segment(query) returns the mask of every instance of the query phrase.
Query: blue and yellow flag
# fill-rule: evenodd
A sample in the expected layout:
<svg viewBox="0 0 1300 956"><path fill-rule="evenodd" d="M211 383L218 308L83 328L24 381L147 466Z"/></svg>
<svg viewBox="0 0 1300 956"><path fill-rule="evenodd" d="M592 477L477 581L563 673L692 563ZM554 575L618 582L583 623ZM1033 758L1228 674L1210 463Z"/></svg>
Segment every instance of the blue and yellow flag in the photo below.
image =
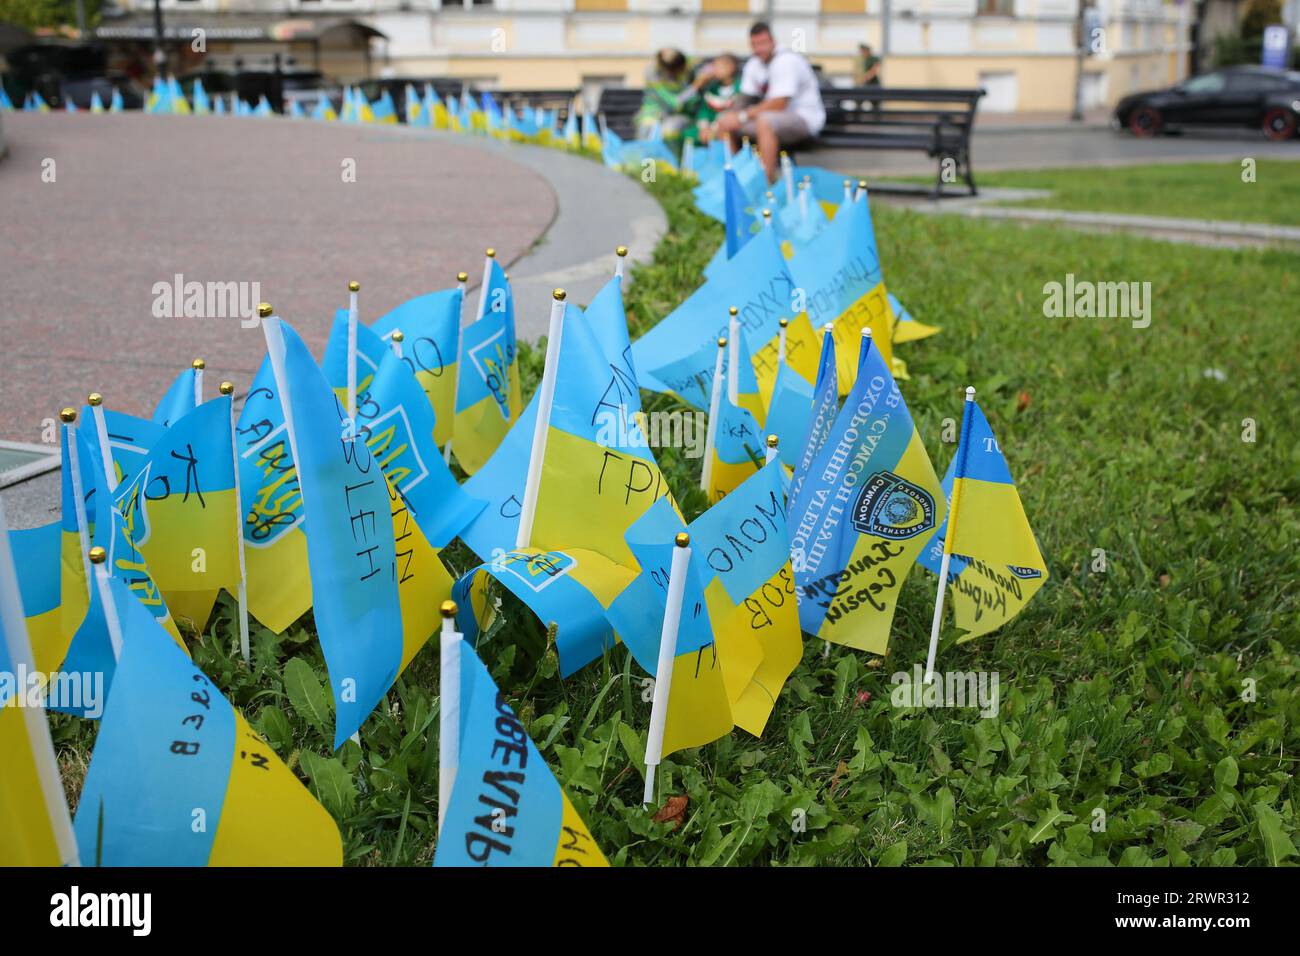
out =
<svg viewBox="0 0 1300 956"><path fill-rule="evenodd" d="M694 380L712 382L716 340L729 334L729 308L735 307L748 344L760 396L770 396L775 382L781 318L787 318L787 360L796 372L811 381L816 373L819 340L811 325L796 306L802 304L796 283L773 230L762 229L732 258L719 265L713 275L682 304L634 343L632 353L641 387L654 391L676 391L678 383ZM682 398L703 410L708 409L707 391L699 401L679 392ZM675 382L666 382L659 372L671 366Z"/></svg>
<svg viewBox="0 0 1300 956"><path fill-rule="evenodd" d="M916 320L891 292L887 297L896 321L893 339L895 344L919 340L937 334L941 329Z"/></svg>
<svg viewBox="0 0 1300 956"><path fill-rule="evenodd" d="M195 377L199 372L192 368L181 372L156 406L151 421L156 424L167 427L196 408L195 399Z"/></svg>
<svg viewBox="0 0 1300 956"><path fill-rule="evenodd" d="M61 429L61 514L60 518L59 607L60 636L58 644L64 649L55 666L61 661L88 610L90 589L87 553L90 547L93 528L88 497L94 494L95 482L94 468L98 467L96 458L80 456L79 451L86 446L79 433L82 427L93 427L93 422L80 425L64 425ZM85 513L85 527L78 522L78 495Z"/></svg>
<svg viewBox="0 0 1300 956"><path fill-rule="evenodd" d="M778 370L773 394L764 425L765 433L779 438L778 458L791 469L798 465L802 457L801 442L807 434L812 421L813 389L804 378L793 371L788 364L782 363Z"/></svg>
<svg viewBox="0 0 1300 956"><path fill-rule="evenodd" d="M869 327L887 368L894 372L891 344L894 324L883 277L868 201L865 195L849 203L836 215L831 224L797 252L789 262L789 271L804 294L808 318L816 328L831 322L838 347L838 379L841 395L846 394L856 371L852 364L861 330Z"/></svg>
<svg viewBox="0 0 1300 956"><path fill-rule="evenodd" d="M581 121L581 144L583 148L599 153L602 149L602 139L594 116L584 112Z"/></svg>
<svg viewBox="0 0 1300 956"><path fill-rule="evenodd" d="M91 530L90 545L105 548L106 566L112 579L123 587L180 648L184 648L177 626L144 558L133 541L128 524L117 507L111 504L114 495L107 491L101 465L91 449L83 431L77 430L76 435L79 460L94 463L83 475L86 500L99 502ZM98 588L90 586L88 604L71 637L60 669L101 681L106 690L111 689L116 669L116 655ZM79 562L70 588L63 589L64 602L79 601L80 588L87 579L80 554L65 554L63 569L66 575L73 560ZM84 700L52 702L50 709L64 711L93 719L100 714L92 712L95 702ZM65 536L65 544L69 549L81 545L76 536ZM73 619L74 615L65 618L65 624Z"/></svg>
<svg viewBox="0 0 1300 956"><path fill-rule="evenodd" d="M409 365L366 326L357 327L358 363L357 435L366 442L387 477L407 501L414 518L430 544L438 548L445 546L483 509L485 503L471 498L457 483L434 443L435 415ZM341 406L346 404L346 350L347 328L346 310L340 310L328 343L323 368Z"/></svg>
<svg viewBox="0 0 1300 956"><path fill-rule="evenodd" d="M481 661L465 640L456 638L459 679L458 755L455 781L437 842L434 865L440 867L521 866L541 867L564 866L600 867L609 865L585 825Z"/></svg>
<svg viewBox="0 0 1300 956"><path fill-rule="evenodd" d="M460 339L460 320L463 295L459 287L423 294L406 301L376 321L370 328L386 342L390 340L394 330L401 330L405 340L402 344L403 360L414 373L435 412L435 440L440 449L452 438L455 415L458 343Z"/></svg>
<svg viewBox="0 0 1300 956"><path fill-rule="evenodd" d="M0 541L0 737L0 759L4 764L0 777L0 867L76 865L77 856L66 803L40 692L42 676L54 668L35 659L23 623L26 595L21 595L8 533ZM0 507L0 533L7 525Z"/></svg>
<svg viewBox="0 0 1300 956"><path fill-rule="evenodd" d="M191 620L196 630L203 631L220 588L236 596L240 580L238 537L243 523L237 509L234 458L231 432L232 396L224 395L208 401L173 422L132 477L118 485L113 500L125 523L128 536L150 567L154 581L174 615Z"/></svg>
<svg viewBox="0 0 1300 956"><path fill-rule="evenodd" d="M948 580L956 625L965 632L958 641L969 640L994 631L1020 612L1048 579L1048 570L1026 516L1003 453L979 404L971 397L966 402L959 445L942 484L951 506L947 522L939 528L916 560L938 575L945 550L951 553Z"/></svg>
<svg viewBox="0 0 1300 956"><path fill-rule="evenodd" d="M193 113L197 115L205 115L211 112L210 101L203 84L201 78L196 78L193 87Z"/></svg>
<svg viewBox="0 0 1300 956"><path fill-rule="evenodd" d="M836 643L879 654L886 652L895 607L904 579L934 528L943 520L946 507L939 482L893 376L871 337L863 336L855 383L790 507L790 549L799 597L799 615L803 631Z"/></svg>
<svg viewBox="0 0 1300 956"><path fill-rule="evenodd" d="M453 448L455 457L467 473L472 474L481 468L499 445L522 410L513 296L509 283L495 258L489 260L488 281L481 293L478 319L461 332Z"/></svg>
<svg viewBox="0 0 1300 956"><path fill-rule="evenodd" d="M797 448L798 459L792 462L793 472L788 492L791 503L796 500L805 479L811 469L815 458L826 442L839 411L839 391L837 381L836 347L833 335L824 331L819 365L812 396L809 420L800 445L791 444L792 451ZM783 438L782 445L787 444Z"/></svg>
<svg viewBox="0 0 1300 956"><path fill-rule="evenodd" d="M166 429L164 425L104 407L102 408L115 477L118 483L128 480L144 462L152 448L165 433ZM102 460L92 408L88 405L82 408L78 418L80 428L91 447L94 463L102 469ZM93 518L93 501L90 506Z"/></svg>
<svg viewBox="0 0 1300 956"><path fill-rule="evenodd" d="M292 448L273 368L268 358L261 364L248 393L237 423L236 438L239 462L245 548L246 592L249 613L268 629L281 634L312 606L312 585L308 564L302 500Z"/></svg>
<svg viewBox="0 0 1300 956"><path fill-rule="evenodd" d="M609 404L610 363L581 311L566 310L553 400L530 545L547 550L577 548L596 552L630 568L632 556L623 537L626 531L655 501L672 495L636 419Z"/></svg>
<svg viewBox="0 0 1300 956"><path fill-rule="evenodd" d="M459 608L458 623L466 637L473 640L480 630L487 630L499 612L496 601L491 600L488 590L489 578L498 581L525 604L545 626L554 622L561 677L567 677L614 646L614 634L604 612L635 576L635 572L596 553L584 550L546 551L531 548L505 551L464 575L457 583L453 596Z"/></svg>
<svg viewBox="0 0 1300 956"><path fill-rule="evenodd" d="M685 588L664 737L663 754L707 744L738 726L758 736L762 733L782 685L801 658L802 646L787 548L781 466L774 462L694 521L689 529L692 551ZM674 537L684 526L666 500L648 510L626 536L642 572L608 608L609 620L638 663L650 675L656 672Z"/></svg>
<svg viewBox="0 0 1300 956"><path fill-rule="evenodd" d="M587 325L605 357L609 370L602 403L606 407L622 407L626 415L634 416L641 411L640 389L632 357L632 350L622 292L622 278L615 274L600 290L584 311L570 305L568 314L578 311L585 317Z"/></svg>
<svg viewBox="0 0 1300 956"><path fill-rule="evenodd" d="M307 545L316 625L330 677L336 712L336 750L356 731L436 627L438 604L452 593L452 581L413 518L405 499L389 481L364 440L344 436L343 410L304 343L290 327L274 318L263 321L270 355L282 396L303 507L308 516Z"/></svg>
<svg viewBox="0 0 1300 956"><path fill-rule="evenodd" d="M725 244L727 258L732 258L748 241L760 226L753 214L752 200L744 191L732 167L728 166L724 171L725 225L726 229Z"/></svg>
<svg viewBox="0 0 1300 956"><path fill-rule="evenodd" d="M724 391L719 405L719 419L715 427L715 440L708 484L706 491L709 503L715 504L755 473L761 468L765 459L765 438L759 425L749 410L731 403Z"/></svg>
<svg viewBox="0 0 1300 956"><path fill-rule="evenodd" d="M382 91L380 96L373 106L366 121L382 124L395 125L399 123L394 101L389 90L385 87Z"/></svg>
<svg viewBox="0 0 1300 956"><path fill-rule="evenodd" d="M110 866L339 866L343 860L341 842L335 822L218 690L169 639L119 581L109 585L123 635L123 649L80 798L74 829L83 864Z"/></svg>
<svg viewBox="0 0 1300 956"><path fill-rule="evenodd" d="M22 556L22 562L16 569L18 585L27 638L36 670L46 674L57 669L65 657L75 628L65 632L62 619L61 568L63 533L61 522L57 521L32 529L9 531L8 538L13 551ZM78 562L76 583L80 584L80 614L84 617L86 594L82 566ZM79 542L74 531L73 539L79 549Z"/></svg>

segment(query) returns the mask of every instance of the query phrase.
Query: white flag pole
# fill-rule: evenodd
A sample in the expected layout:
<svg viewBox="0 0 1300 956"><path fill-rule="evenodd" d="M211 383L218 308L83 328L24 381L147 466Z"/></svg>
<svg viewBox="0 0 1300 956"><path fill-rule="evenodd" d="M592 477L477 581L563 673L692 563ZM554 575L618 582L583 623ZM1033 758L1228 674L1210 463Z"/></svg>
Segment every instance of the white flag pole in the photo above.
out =
<svg viewBox="0 0 1300 956"><path fill-rule="evenodd" d="M69 460L63 464L69 471L74 501L75 518L77 525L81 555L86 584L89 596L92 592L94 585L88 555L90 545L88 523L85 506L84 488L82 484L77 440L76 411L70 407L64 407L59 414L64 425Z"/></svg>
<svg viewBox="0 0 1300 956"><path fill-rule="evenodd" d="M93 569L93 577L102 606L111 648L115 661L120 660L123 644L120 622L109 584L109 570L106 565L108 555L103 547L95 546L88 551L88 556Z"/></svg>
<svg viewBox="0 0 1300 956"><path fill-rule="evenodd" d="M764 221L764 228L771 228L773 224L772 214L770 209L766 208L762 210L762 214Z"/></svg>
<svg viewBox="0 0 1300 956"><path fill-rule="evenodd" d="M490 247L485 250L485 256L476 312L476 319L482 318L486 312L488 294L491 276L491 266L495 256L495 249Z"/></svg>
<svg viewBox="0 0 1300 956"><path fill-rule="evenodd" d="M193 380L194 408L199 407L203 401L203 378L205 366L205 361L201 358L197 358L192 361Z"/></svg>
<svg viewBox="0 0 1300 956"><path fill-rule="evenodd" d="M103 471L109 492L114 492L118 484L112 451L103 410L103 399L99 393L90 393L87 400L91 408L95 426Z"/></svg>
<svg viewBox="0 0 1300 956"><path fill-rule="evenodd" d="M538 393L537 415L515 547L525 548L530 546L540 484L542 463L544 458L561 348L566 294L563 289L554 289L543 374Z"/></svg>
<svg viewBox="0 0 1300 956"><path fill-rule="evenodd" d="M626 258L628 254L628 247L620 245L616 249L616 257L615 276L621 279L625 279L626 270L625 268Z"/></svg>
<svg viewBox="0 0 1300 956"><path fill-rule="evenodd" d="M349 305L347 325L347 411L352 437L356 435L357 393L357 336L359 283L351 280L348 284L349 294Z"/></svg>
<svg viewBox="0 0 1300 956"><path fill-rule="evenodd" d="M61 864L71 866L79 865L78 851L54 751L44 706L26 706L21 698L14 703L22 713L33 761ZM17 673L35 673L35 664L23 613L15 563L10 544L7 521L0 501L0 638L6 642L9 661ZM26 689L18 689L17 695L23 695Z"/></svg>
<svg viewBox="0 0 1300 956"><path fill-rule="evenodd" d="M456 370L453 390L452 411L452 422L453 434L448 439L444 447L444 462L450 466L454 436L454 422L456 405L458 400L459 384L461 372L461 349L462 331L464 324L464 301L467 288L468 276L466 272L462 271L457 274L457 286L461 294L461 305L457 323L457 335L455 345Z"/></svg>
<svg viewBox="0 0 1300 956"><path fill-rule="evenodd" d="M777 363L779 367L786 363L787 358L786 354L787 350L787 333L789 322L788 318L782 317L779 321L779 347Z"/></svg>
<svg viewBox="0 0 1300 956"><path fill-rule="evenodd" d="M861 199L867 195L867 184L865 179L857 181L857 190L854 196L854 201Z"/></svg>
<svg viewBox="0 0 1300 956"><path fill-rule="evenodd" d="M729 310L729 321L728 325L729 347L727 370L727 395L729 400L733 405L738 404L739 342L739 331L738 310L733 305Z"/></svg>
<svg viewBox="0 0 1300 956"><path fill-rule="evenodd" d="M807 179L799 184L799 201L801 222L807 223L809 215L809 202L808 191L809 185Z"/></svg>
<svg viewBox="0 0 1300 956"><path fill-rule="evenodd" d="M780 162L783 178L785 183L787 203L793 203L795 196L795 188L793 167L793 163L787 151L780 151Z"/></svg>
<svg viewBox="0 0 1300 956"><path fill-rule="evenodd" d="M707 494L711 481L713 453L716 442L716 431L720 409L723 386L723 367L728 341L724 336L717 341L718 348L712 382L709 414L706 430L706 438L702 470L701 487Z"/></svg>
<svg viewBox="0 0 1300 956"><path fill-rule="evenodd" d="M454 600L443 601L440 610L442 618L440 648L439 701L439 784L438 829L440 834L454 786L459 761L460 671L460 651L463 644L463 635L456 631L455 620L458 610Z"/></svg>
<svg viewBox="0 0 1300 956"><path fill-rule="evenodd" d="M394 329L390 337L390 346L394 355L400 360L403 356L403 349L404 335L400 329Z"/></svg>
<svg viewBox="0 0 1300 956"><path fill-rule="evenodd" d="M844 200L851 200L853 197L853 182L849 179L845 179L843 182L844 196L843 195Z"/></svg>
<svg viewBox="0 0 1300 956"><path fill-rule="evenodd" d="M779 449L779 438L776 434L767 435L766 443L765 464L769 464L778 457Z"/></svg>
<svg viewBox="0 0 1300 956"><path fill-rule="evenodd" d="M959 470L955 475L951 501L948 513L943 555L941 561L924 681L927 685L932 682L939 635L941 630L942 616L952 549L952 543L958 508L959 486L956 479L961 477ZM963 427L969 420L970 413L969 404L975 400L975 387L967 387L965 394L966 405L963 410ZM965 438L965 427L958 445L957 454L962 455L962 442Z"/></svg>
<svg viewBox="0 0 1300 956"><path fill-rule="evenodd" d="M682 532L676 535L670 571L652 701L652 708L646 748L646 769L643 803L648 805L653 802L658 767L662 760L663 744L685 585L691 552L689 534Z"/></svg>
<svg viewBox="0 0 1300 956"><path fill-rule="evenodd" d="M231 397L231 408L230 423L234 471L234 486L236 509L236 535L239 575L237 600L238 606L240 646L241 654L246 664L250 662L249 622L247 603L246 570L244 528L244 516L240 478L240 459L236 435L237 421L233 403L234 384L229 381L222 381L219 387L220 395Z"/></svg>

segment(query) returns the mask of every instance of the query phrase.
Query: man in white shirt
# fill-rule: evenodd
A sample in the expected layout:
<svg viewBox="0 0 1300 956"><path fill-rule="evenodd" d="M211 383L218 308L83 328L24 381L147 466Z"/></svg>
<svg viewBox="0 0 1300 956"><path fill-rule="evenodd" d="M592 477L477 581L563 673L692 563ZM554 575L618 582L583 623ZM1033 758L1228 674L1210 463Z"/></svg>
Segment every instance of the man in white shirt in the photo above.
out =
<svg viewBox="0 0 1300 956"><path fill-rule="evenodd" d="M741 137L748 136L757 143L769 183L775 182L778 177L778 158L781 147L794 145L811 139L820 133L826 118L816 74L804 56L789 50L778 48L768 25L760 20L750 28L750 40L753 56L744 64L739 91L752 105L722 113L717 119L717 130L730 138L733 149L739 147Z"/></svg>

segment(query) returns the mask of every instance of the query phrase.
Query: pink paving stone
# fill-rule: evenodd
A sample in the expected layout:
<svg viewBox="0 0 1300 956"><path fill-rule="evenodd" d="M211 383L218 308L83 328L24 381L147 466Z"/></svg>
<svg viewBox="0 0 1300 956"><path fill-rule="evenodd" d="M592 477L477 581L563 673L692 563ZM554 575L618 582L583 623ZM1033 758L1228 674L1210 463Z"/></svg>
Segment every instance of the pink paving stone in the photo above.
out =
<svg viewBox="0 0 1300 956"><path fill-rule="evenodd" d="M110 406L146 417L171 380L197 356L208 361L207 395L225 377L244 390L265 353L261 328L242 329L238 318L162 319L153 317L154 285L181 273L188 282L260 282L261 296L301 332L319 357L335 310L347 304L347 280L360 281L362 322L372 320L413 295L454 285L456 271L467 270L476 286L487 245L508 265L540 238L555 215L555 195L541 175L497 155L470 147L406 136L399 130L281 119L13 113L5 116L11 155L0 163L0 438L39 443L41 423L64 405L81 405L88 391L101 391ZM42 183L42 162L53 158L56 182ZM356 183L342 181L345 159L356 160Z"/></svg>

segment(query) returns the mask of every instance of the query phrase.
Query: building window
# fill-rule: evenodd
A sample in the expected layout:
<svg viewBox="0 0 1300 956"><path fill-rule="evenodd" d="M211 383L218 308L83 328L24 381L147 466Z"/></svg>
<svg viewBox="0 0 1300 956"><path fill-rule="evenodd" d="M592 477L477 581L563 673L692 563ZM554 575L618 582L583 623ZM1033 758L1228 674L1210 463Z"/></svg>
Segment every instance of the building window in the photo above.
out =
<svg viewBox="0 0 1300 956"><path fill-rule="evenodd" d="M1014 0L977 0L977 15L1010 17L1014 15Z"/></svg>

